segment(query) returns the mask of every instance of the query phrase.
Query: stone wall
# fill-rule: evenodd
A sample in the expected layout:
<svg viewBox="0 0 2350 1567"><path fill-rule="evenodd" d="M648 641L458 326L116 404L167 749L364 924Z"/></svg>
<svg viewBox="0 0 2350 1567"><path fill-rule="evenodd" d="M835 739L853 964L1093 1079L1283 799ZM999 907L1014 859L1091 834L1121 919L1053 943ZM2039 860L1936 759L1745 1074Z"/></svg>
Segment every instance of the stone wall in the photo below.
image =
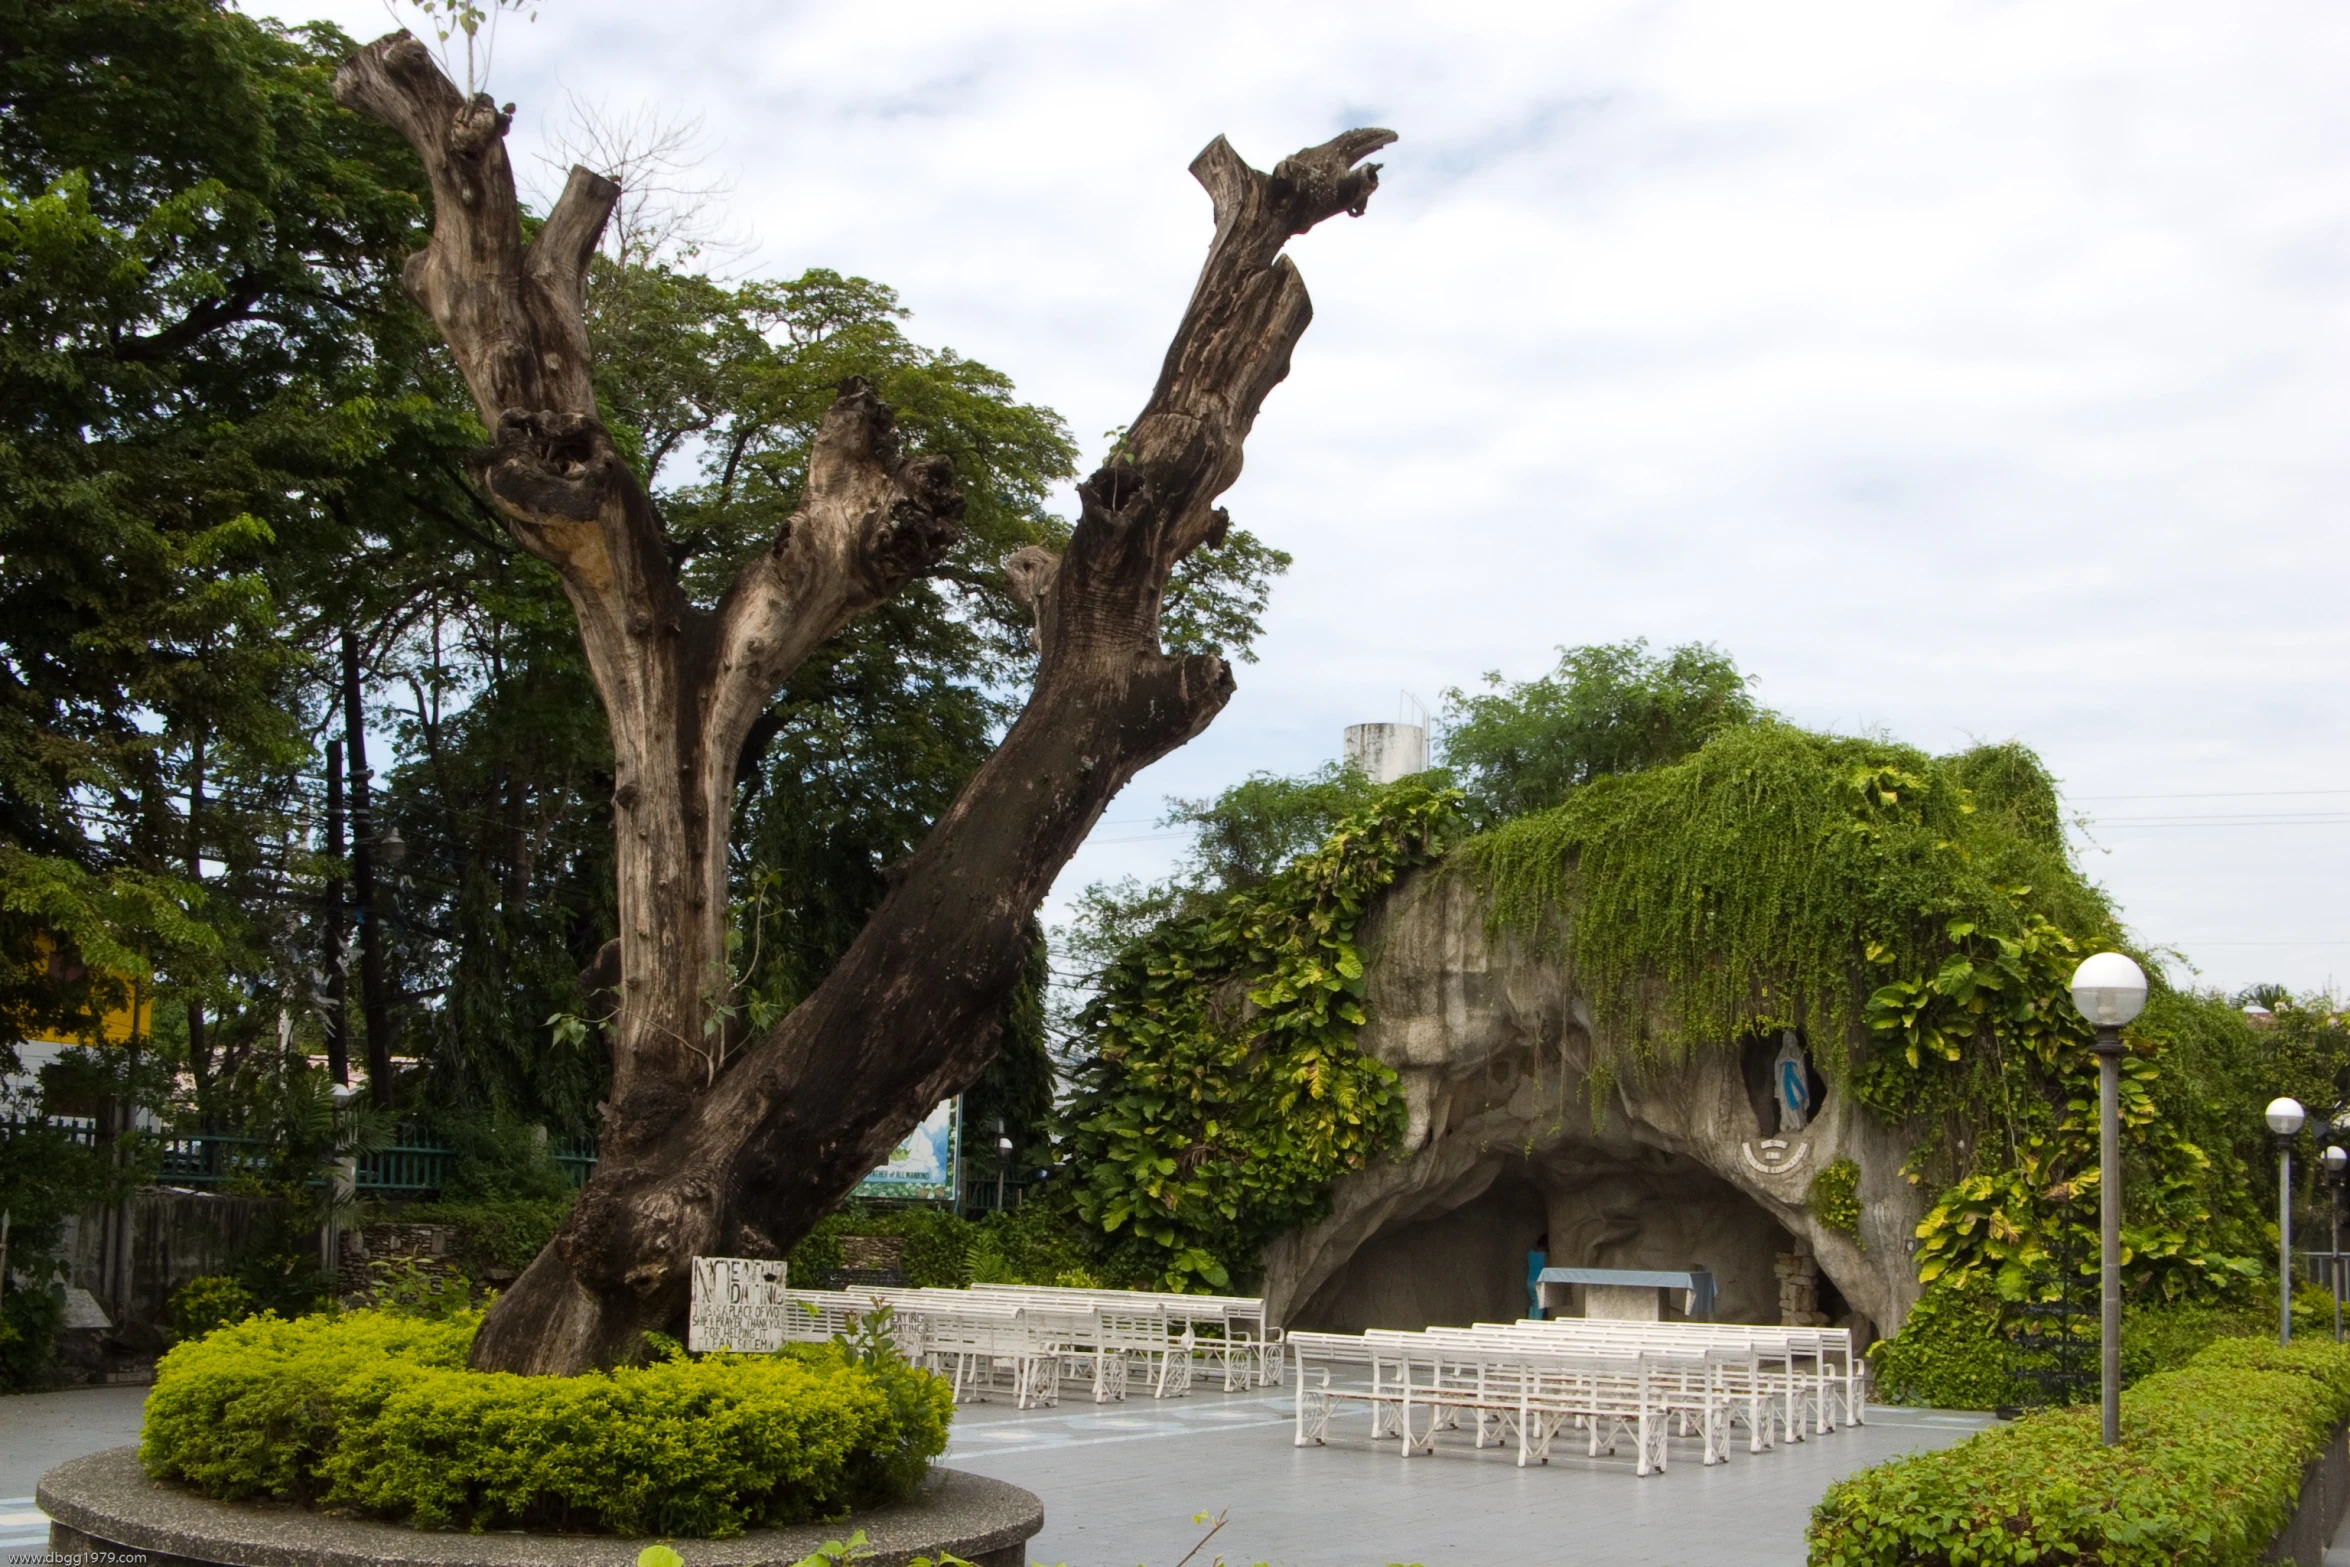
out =
<svg viewBox="0 0 2350 1567"><path fill-rule="evenodd" d="M115 1322L117 1330L143 1341L142 1329L158 1329L167 1323L170 1296L196 1276L226 1271L249 1247L268 1205L264 1200L173 1189L149 1188L136 1191L121 1205L88 1210L67 1222L62 1248L71 1283L89 1291Z"/></svg>
<svg viewBox="0 0 2350 1567"><path fill-rule="evenodd" d="M1719 1319L1774 1323L1782 1317L1778 1256L1807 1252L1819 1267L1816 1310L1867 1335L1894 1331L1918 1295L1906 1248L1924 1201L1897 1173L1912 1139L1826 1090L1806 1128L1782 1134L1738 1040L1699 1047L1683 1062L1595 1075L1594 1014L1567 962L1515 939L1488 937L1486 902L1466 877L1440 866L1404 877L1366 918L1358 936L1366 959L1367 1015L1361 1046L1400 1071L1410 1113L1402 1150L1338 1184L1330 1218L1281 1238L1266 1252L1266 1297L1277 1320L1305 1325L1410 1327L1493 1316L1485 1307L1523 1300L1524 1251L1547 1230L1552 1265L1710 1269L1719 1281ZM1860 1166L1860 1244L1819 1224L1803 1204L1814 1173L1847 1156Z"/></svg>

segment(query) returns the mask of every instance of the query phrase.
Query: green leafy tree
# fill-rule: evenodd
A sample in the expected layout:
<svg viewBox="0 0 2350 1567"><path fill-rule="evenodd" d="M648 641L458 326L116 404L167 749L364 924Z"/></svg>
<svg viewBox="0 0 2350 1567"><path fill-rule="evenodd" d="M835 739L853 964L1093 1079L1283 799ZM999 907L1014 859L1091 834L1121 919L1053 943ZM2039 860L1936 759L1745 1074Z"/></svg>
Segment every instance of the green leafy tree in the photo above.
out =
<svg viewBox="0 0 2350 1567"><path fill-rule="evenodd" d="M415 450L458 445L442 403L420 387L428 340L399 293L399 266L424 214L422 169L398 139L335 108L330 75L350 43L328 27L285 29L202 0L12 0L0 16L0 438L0 943L9 973L75 977L9 1015L13 1026L44 1010L70 1031L138 991L156 1019L152 1041L185 1075L204 1119L231 1119L240 1062L289 1007L307 1016L307 902L316 883L302 824L311 649L338 630L320 610L319 585L350 579L355 519L377 506Z"/></svg>
<svg viewBox="0 0 2350 1567"><path fill-rule="evenodd" d="M1557 805L1570 790L1595 778L1664 765L1696 750L1721 731L1753 721L1760 713L1731 657L1708 645L1692 643L1651 655L1644 639L1564 649L1553 673L1524 682L1508 682L1497 672L1485 676L1489 691L1472 694L1455 687L1445 692L1442 728L1443 761L1465 792L1472 821L1490 826Z"/></svg>

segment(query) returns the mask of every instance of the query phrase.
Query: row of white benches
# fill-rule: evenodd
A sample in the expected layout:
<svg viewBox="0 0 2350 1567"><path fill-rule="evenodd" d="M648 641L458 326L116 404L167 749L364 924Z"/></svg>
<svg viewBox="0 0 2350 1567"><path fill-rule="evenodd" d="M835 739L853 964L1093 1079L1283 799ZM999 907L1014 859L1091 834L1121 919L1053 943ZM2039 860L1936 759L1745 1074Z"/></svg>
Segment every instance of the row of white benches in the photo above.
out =
<svg viewBox="0 0 2350 1567"><path fill-rule="evenodd" d="M825 1340L882 1304L892 1308L892 1339L901 1354L949 1379L957 1401L981 1400L1006 1387L1020 1409L1058 1403L1065 1380L1081 1381L1096 1403L1124 1399L1138 1376L1155 1398L1177 1396L1190 1389L1196 1355L1221 1364L1227 1390L1278 1380L1283 1366L1278 1332L1267 1337L1261 1300L1015 1286L975 1286L969 1289L862 1288L844 1292L791 1290L787 1335L796 1340Z"/></svg>
<svg viewBox="0 0 2350 1567"><path fill-rule="evenodd" d="M1081 1305L1104 1311L1158 1311L1191 1332L1195 1354L1219 1366L1226 1392L1253 1385L1276 1386L1282 1378L1284 1363L1280 1329L1269 1326L1262 1298L1095 1289L1054 1286L974 1284L969 1291L975 1297L1015 1300L1045 1306Z"/></svg>
<svg viewBox="0 0 2350 1567"><path fill-rule="evenodd" d="M1726 1462L1734 1426L1746 1427L1749 1452L1760 1452L1778 1439L1792 1442L1865 1421L1866 1365L1853 1354L1849 1330L1680 1323L1636 1323L1567 1319L1354 1335L1290 1332L1284 1340L1296 1364L1295 1443L1301 1447L1326 1443L1335 1411L1356 1402L1369 1410L1372 1439L1399 1438L1402 1457L1434 1452L1436 1434L1473 1420L1477 1448L1516 1440L1518 1465L1547 1462L1554 1437L1570 1426L1585 1431L1589 1454L1613 1453L1618 1439L1632 1442L1638 1476L1665 1470L1671 1434L1701 1435L1704 1464Z"/></svg>

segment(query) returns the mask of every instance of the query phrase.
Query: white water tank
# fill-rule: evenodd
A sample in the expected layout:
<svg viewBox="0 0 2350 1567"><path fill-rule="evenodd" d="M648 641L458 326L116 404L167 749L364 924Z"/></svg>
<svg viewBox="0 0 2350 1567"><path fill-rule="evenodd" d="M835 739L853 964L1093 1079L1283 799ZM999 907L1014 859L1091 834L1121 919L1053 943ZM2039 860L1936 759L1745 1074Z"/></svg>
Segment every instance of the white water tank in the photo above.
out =
<svg viewBox="0 0 2350 1567"><path fill-rule="evenodd" d="M1428 769L1427 730L1425 725L1394 722L1357 724L1345 728L1343 754L1347 763L1365 773L1374 784L1386 784Z"/></svg>

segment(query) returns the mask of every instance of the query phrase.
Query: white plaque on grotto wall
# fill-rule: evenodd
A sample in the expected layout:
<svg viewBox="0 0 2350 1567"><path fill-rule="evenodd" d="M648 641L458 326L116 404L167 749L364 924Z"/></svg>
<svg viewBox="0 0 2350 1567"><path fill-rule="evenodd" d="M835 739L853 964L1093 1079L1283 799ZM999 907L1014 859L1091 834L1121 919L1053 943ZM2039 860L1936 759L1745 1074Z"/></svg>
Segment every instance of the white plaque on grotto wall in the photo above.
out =
<svg viewBox="0 0 2350 1567"><path fill-rule="evenodd" d="M694 1257L687 1348L694 1352L724 1351L769 1353L780 1349L784 1341L787 1268L781 1260L714 1257Z"/></svg>

